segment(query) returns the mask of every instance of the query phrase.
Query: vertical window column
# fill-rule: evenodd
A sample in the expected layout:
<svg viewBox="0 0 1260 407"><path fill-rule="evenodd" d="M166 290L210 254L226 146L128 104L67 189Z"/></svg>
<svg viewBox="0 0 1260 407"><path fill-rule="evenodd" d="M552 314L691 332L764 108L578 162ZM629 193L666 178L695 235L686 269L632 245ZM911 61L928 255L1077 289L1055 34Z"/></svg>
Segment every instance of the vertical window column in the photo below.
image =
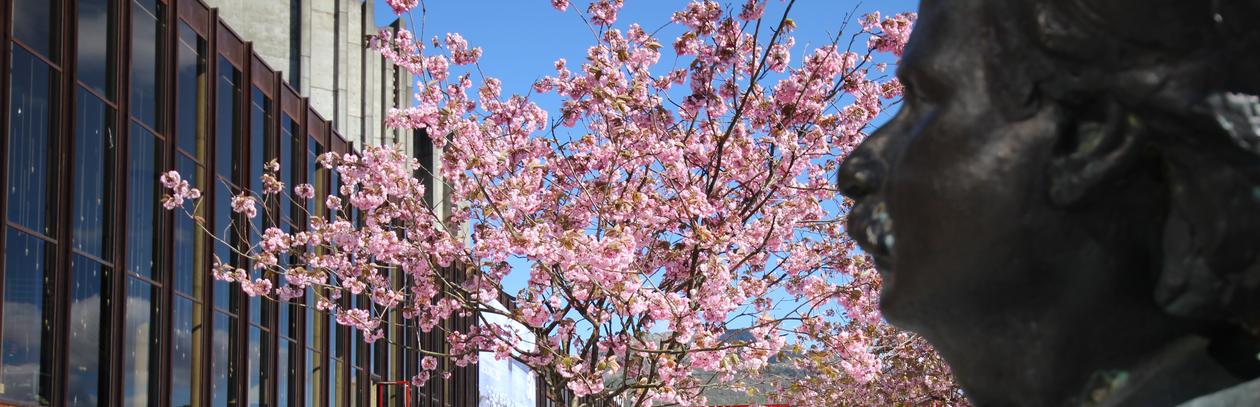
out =
<svg viewBox="0 0 1260 407"><path fill-rule="evenodd" d="M164 6L155 0L132 0L131 5L131 28L130 101L131 127L128 136L128 188L125 247L126 293L124 320L123 402L131 406L156 406L162 404L157 395L161 378L162 294L166 263L163 257L169 237L165 226L168 213L158 202L164 192L157 179L168 168L163 102L164 86L162 65L167 52L163 40L166 31Z"/></svg>
<svg viewBox="0 0 1260 407"><path fill-rule="evenodd" d="M3 310L0 323L0 403L50 405L53 397L54 348L56 329L54 305L58 243L59 209L62 203L58 193L62 178L56 163L60 162L60 82L64 74L60 65L61 15L60 2L55 0L15 0L12 5L13 39L10 65L9 122L7 145L6 226L4 246Z"/></svg>
<svg viewBox="0 0 1260 407"><path fill-rule="evenodd" d="M111 378L109 374L114 364L111 340L111 316L115 293L111 292L114 268L113 204L115 200L116 178L113 170L120 138L115 123L116 102L115 61L116 3L106 0L80 0L77 4L77 35L74 135L71 146L70 231L68 341L65 405L84 406L104 404L110 400Z"/></svg>
<svg viewBox="0 0 1260 407"><path fill-rule="evenodd" d="M251 297L249 301L248 364L248 393L247 405L252 406L268 405L273 381L269 363L274 352L271 348L272 323L270 319L275 302L261 297ZM266 146L274 137L268 124L272 122L272 102L260 89L252 86L251 95L250 136L250 167L248 184L252 195L261 198L261 178L268 153ZM261 213L249 222L250 245L256 245L259 241L261 233L267 225L264 223L265 213ZM272 278L258 273L254 278ZM251 268L250 273L256 272Z"/></svg>
<svg viewBox="0 0 1260 407"><path fill-rule="evenodd" d="M278 380L277 406L285 406L296 402L305 389L299 362L305 354L300 342L303 337L303 332L299 330L299 322L303 318L307 305L299 303L287 303L281 305L278 327L283 332L278 342L278 374L285 376ZM298 122L287 113L281 113L277 158L280 164L279 178L287 190L277 195L277 205L280 215L278 227L289 233L295 230L297 223L293 215L293 204L289 199L291 189L300 173L301 155L300 143L295 150L295 134L299 137L302 133ZM292 264L297 259L281 258L281 262Z"/></svg>
<svg viewBox="0 0 1260 407"><path fill-rule="evenodd" d="M236 254L235 249L241 247L243 239L238 216L231 211L230 199L242 190L236 183L241 176L241 159L239 155L244 149L240 130L241 72L226 57L219 55L216 83L216 101L215 118L216 122L213 207L214 217L214 254L220 262L243 268L242 258ZM240 395L235 392L238 375L233 355L237 354L240 343L236 342L240 296L238 284L215 281L212 289L214 296L213 307L211 365L211 406L238 406Z"/></svg>
<svg viewBox="0 0 1260 407"><path fill-rule="evenodd" d="M201 396L206 388L206 379L202 374L207 358L203 337L206 333L204 285L206 271L209 267L208 238L188 215L179 212L174 219L173 273L172 277L171 378L169 406L201 406ZM176 76L176 169L194 187L206 191L209 184L207 129L209 103L208 96L209 78L207 41L196 33L186 22L179 22ZM208 217L206 205L198 205L192 215L204 218Z"/></svg>

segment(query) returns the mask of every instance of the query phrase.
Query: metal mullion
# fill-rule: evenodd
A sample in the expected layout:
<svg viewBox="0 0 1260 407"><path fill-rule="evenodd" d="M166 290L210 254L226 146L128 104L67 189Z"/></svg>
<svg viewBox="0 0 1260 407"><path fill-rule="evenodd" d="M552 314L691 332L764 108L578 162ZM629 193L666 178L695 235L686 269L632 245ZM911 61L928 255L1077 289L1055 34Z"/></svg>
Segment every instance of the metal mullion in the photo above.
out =
<svg viewBox="0 0 1260 407"><path fill-rule="evenodd" d="M0 128L4 135L4 140L0 140L0 159L3 159L6 165L0 165L0 191L8 191L8 142L10 138L9 117L11 95L10 90L12 72L11 65L12 44L9 40L11 28L10 12L12 5L10 1L4 1L0 8L0 41L4 44L3 51L0 56L0 67L9 67L0 78L0 118ZM7 251L7 231L0 231L0 333L2 333L4 324L3 317L4 313L3 298L7 269L4 255ZM0 199L0 214L5 217L5 224L9 223L7 218L8 200L6 192Z"/></svg>
<svg viewBox="0 0 1260 407"><path fill-rule="evenodd" d="M160 355L156 403L160 405L170 402L170 391L173 374L171 359L174 332L173 328L174 278L174 234L176 213L167 211L159 220L163 225L163 239L168 242L161 249L162 290L158 303L161 308L161 337L158 349ZM177 84L176 71L180 48L178 36L178 1L167 1L163 18L165 31L159 34L164 38L163 42L167 47L166 57L159 62L159 68L163 73L163 86L160 98L164 96L168 108L163 112L169 133L162 151L163 171L175 169L177 165L175 153L178 140L177 111Z"/></svg>
<svg viewBox="0 0 1260 407"><path fill-rule="evenodd" d="M77 80L77 74L75 82L76 87L82 89L101 100L103 104L104 104L117 112L122 109L119 108L119 103L112 101L99 93L97 90L86 84ZM117 49L123 47L115 47Z"/></svg>
<svg viewBox="0 0 1260 407"><path fill-rule="evenodd" d="M209 138L216 137L217 113L216 107L218 67L217 58L210 58L218 55L217 30L218 10L212 8L207 15L208 19L207 25L210 29L205 37L206 45L206 57L205 112L201 112L206 116L204 134ZM209 270L202 270L202 296L205 300L202 307L204 325L202 337L203 356L212 351L213 313L213 305L205 306L213 301L214 280ZM193 395L194 398L199 397L202 405L210 405L210 387L209 382L212 376L211 364L212 354L201 366L201 375L203 382L201 394ZM206 149L205 161L212 165L216 163L217 145L211 138L202 148ZM207 256L213 256L214 239L206 239L204 250ZM212 184L204 194L213 206L216 189ZM210 171L208 179L213 183L217 177L212 166L202 165L203 170ZM210 230L214 230L212 206L209 215Z"/></svg>
<svg viewBox="0 0 1260 407"><path fill-rule="evenodd" d="M264 162L268 162L279 155L278 142L281 133L280 126L280 114L282 107L280 97L281 88L283 81L279 72L273 72L273 89L269 89L272 93L272 115L265 121L263 136ZM279 326L279 310L281 306L289 306L287 301L281 302L277 296L272 302L273 306L268 310L269 321L273 328L268 346L273 350L268 361L268 368L272 378L269 391L271 399L267 401L270 405L277 405L279 384L281 375L278 369L279 358L288 356L279 354L279 343L284 327ZM278 218L268 215L264 220L264 227L270 227L278 222ZM279 287L279 276L266 276L264 269L264 277L272 281L274 286ZM263 199L264 213L278 213L270 210L268 206ZM287 375L282 380L288 380Z"/></svg>
<svg viewBox="0 0 1260 407"><path fill-rule="evenodd" d="M127 170L131 135L130 126L125 126L130 115L130 104L131 88L130 84L131 58L127 58L131 52L131 8L134 3L129 0L120 0L122 4L114 3L118 13L113 17L117 26L115 41L118 45L113 49L117 68L114 72L115 94L119 95L117 103L118 108L114 110L115 123L122 124L116 131L120 135L117 148L113 149L116 186L113 211L115 216L112 225L115 244L113 248L117 266L126 264L125 253L127 242L125 235L126 217L128 210L129 177L125 176ZM126 272L120 267L114 267L113 280L113 294L114 302L111 313L110 345L116 358L112 358L107 366L101 370L109 370L110 401L116 405L121 405L123 389L125 362L121 356L124 352L123 345L125 334L126 290Z"/></svg>
<svg viewBox="0 0 1260 407"><path fill-rule="evenodd" d="M54 245L58 244L59 240L52 237L47 236L42 233L34 231L18 223L6 220L7 226L38 238ZM7 172L7 167L5 169Z"/></svg>
<svg viewBox="0 0 1260 407"><path fill-rule="evenodd" d="M24 50L47 64L59 73L63 72L62 65L54 62L48 57L31 47L15 37L11 37L9 40ZM6 19L6 25L5 32L7 33L11 25L8 19ZM56 47L56 44L51 45ZM67 38L62 40L68 40Z"/></svg>
<svg viewBox="0 0 1260 407"><path fill-rule="evenodd" d="M71 185L66 175L70 174L70 164L73 156L71 142L75 119L74 112L77 53L71 51L76 49L78 33L77 2L69 1L63 3L61 8L63 27L59 43L59 53L65 62L64 69L58 80L61 97L56 107L59 113L58 154L58 173L60 182L56 182L60 198L57 207L59 221L55 235L60 242L69 242L71 206L69 196ZM53 323L54 327L53 377L50 398L53 405L65 405L68 362L68 301L54 301ZM54 263L49 269L52 273L51 277L46 276L53 285L53 299L68 299L69 288L67 279L70 244L60 244L55 247Z"/></svg>
<svg viewBox="0 0 1260 407"><path fill-rule="evenodd" d="M238 67L240 73L236 87L241 90L234 113L241 125L234 129L233 138L242 141L236 148L238 163L238 174L234 174L239 185L244 185L240 189L244 191L248 190L251 163L250 161L252 145L250 124L253 111L251 107L253 97L252 86L252 42L245 42L242 50L244 54L242 67ZM248 405L249 369L257 368L249 362L247 346L241 346L242 351L232 357L236 358L236 365L244 368L237 370L243 373L237 381L238 403L242 405ZM244 329L238 329L236 341L241 344L248 345L249 318L251 301L238 290L234 290L229 295L237 298L238 306L238 317L235 324ZM242 253L247 253L244 249L250 245L250 222L248 218L233 212L233 218L237 226L237 235L243 237L235 248ZM248 261L243 259L237 267L250 268Z"/></svg>
<svg viewBox="0 0 1260 407"><path fill-rule="evenodd" d="M161 133L155 130L147 124L135 117L129 115L128 123L135 125L143 129L151 135L160 140L164 142L168 141L168 137L165 136Z"/></svg>
<svg viewBox="0 0 1260 407"><path fill-rule="evenodd" d="M130 277L147 283L159 287L164 287L166 285L159 281L148 278L139 274L129 272L125 272L126 275Z"/></svg>
<svg viewBox="0 0 1260 407"><path fill-rule="evenodd" d="M104 259L77 249L71 248L70 251L71 255L76 256L82 257L93 261L102 265L108 267L112 269L116 269L117 263L112 262L104 260Z"/></svg>
<svg viewBox="0 0 1260 407"><path fill-rule="evenodd" d="M204 302L186 294L178 291L172 290L173 297L181 297L194 303L200 304Z"/></svg>
<svg viewBox="0 0 1260 407"><path fill-rule="evenodd" d="M187 158L195 163L197 167L203 169L206 167L201 161L196 158L191 154L181 148L175 147L173 149L177 158L181 155ZM172 166L178 165L176 161L172 161Z"/></svg>

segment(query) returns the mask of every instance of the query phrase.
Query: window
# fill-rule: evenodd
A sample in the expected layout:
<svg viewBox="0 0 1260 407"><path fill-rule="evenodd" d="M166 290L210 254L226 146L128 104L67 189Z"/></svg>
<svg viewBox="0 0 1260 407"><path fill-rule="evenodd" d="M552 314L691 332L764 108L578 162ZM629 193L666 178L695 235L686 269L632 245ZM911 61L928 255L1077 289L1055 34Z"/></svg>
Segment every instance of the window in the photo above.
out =
<svg viewBox="0 0 1260 407"><path fill-rule="evenodd" d="M52 396L53 342L53 285L49 280L49 272L53 267L54 246L42 239L10 228L7 233L4 264L5 268L3 318L6 329L2 341L0 364L0 399L8 401L49 405Z"/></svg>
<svg viewBox="0 0 1260 407"><path fill-rule="evenodd" d="M114 42L110 40L115 31L113 2L109 0L78 0L77 5L78 16L77 65L77 79L98 94L109 100L113 101L114 95L112 79L114 75Z"/></svg>
<svg viewBox="0 0 1260 407"><path fill-rule="evenodd" d="M269 362L273 354L271 337L273 333L272 314L275 304L273 300L260 297L250 297L249 302L249 356L247 405L252 406L266 405L271 398L273 379ZM271 100L256 86L251 88L249 150L249 179L245 182L254 196L261 196L263 167L271 153L266 146L272 143L274 138L271 128L273 106ZM250 244L256 244L260 239L260 234L264 227L264 218L261 214L250 221ZM287 369L287 363L279 362L280 368ZM288 355L280 354L281 360ZM258 277L269 278L268 276L254 275Z"/></svg>
<svg viewBox="0 0 1260 407"><path fill-rule="evenodd" d="M297 363L302 351L297 342L298 334L297 320L289 317L301 309L297 304L279 304L279 315L277 327L277 334L279 335L277 357L277 371L280 377L277 381L277 406L284 407L297 400L296 392L300 391L300 377Z"/></svg>
<svg viewBox="0 0 1260 407"><path fill-rule="evenodd" d="M204 393L208 385L203 372L207 358L204 339L209 326L204 313L205 272L209 267L208 241L206 236L188 215L180 213L174 215L171 328L171 380L168 406L201 406L199 395ZM206 40L201 37L186 23L181 21L178 25L178 46L176 50L176 79L174 136L176 140L175 168L194 187L207 192L212 174L205 168L209 164L206 128L208 121L209 106L207 90L210 85L208 70L208 48ZM204 204L196 207L194 216L207 217L208 210Z"/></svg>
<svg viewBox="0 0 1260 407"><path fill-rule="evenodd" d="M161 66L166 56L161 33L165 32L164 7L155 0L133 0L131 11L131 29L132 37L131 60L131 102L129 107L133 116L153 130L160 132L164 131L161 121L162 117L161 85L163 82Z"/></svg>
<svg viewBox="0 0 1260 407"><path fill-rule="evenodd" d="M161 139L138 126L133 126L131 132L128 184L129 191L128 200L129 209L127 219L127 272L155 281L161 281L159 268L162 263L160 258L166 239L162 228L167 211L160 206L159 199L165 193L158 181L162 167L165 143Z"/></svg>
<svg viewBox="0 0 1260 407"><path fill-rule="evenodd" d="M57 73L48 65L21 47L14 47L12 57L8 170L7 213L8 221L34 232L49 236L53 235L57 225L56 212L48 209L58 207L57 189L53 184L60 179L57 173L57 166L50 164L57 161L57 109L58 103L56 81Z"/></svg>
<svg viewBox="0 0 1260 407"><path fill-rule="evenodd" d="M174 218L175 229L174 234L174 260L173 285L176 293L187 296L191 299L200 301L203 289L204 279L204 272L209 266L205 250L206 237L192 219L185 214L179 212ZM177 155L177 171L184 176L189 178L191 186L205 190L205 177L204 170L193 160L183 155ZM205 212L204 207L198 209L195 215L204 216Z"/></svg>
<svg viewBox="0 0 1260 407"><path fill-rule="evenodd" d="M300 154L302 146L300 136L302 134L298 123L286 113L282 115L281 125L280 150L279 158L281 166L280 175L280 180L286 188L290 191L300 177L301 165L301 155L294 155L296 142L297 154ZM282 227L288 227L287 223L291 223L295 220L292 215L293 205L287 199L282 198L279 205L280 207ZM286 193L281 196L290 196Z"/></svg>
<svg viewBox="0 0 1260 407"><path fill-rule="evenodd" d="M234 136L239 128L237 113L240 99L240 91L241 73L226 57L220 56L218 62L218 70L216 82L217 90L215 120L216 127L215 146L216 161L215 170L216 174L228 181L234 181L236 176L239 172L239 163L237 156L239 140Z"/></svg>
<svg viewBox="0 0 1260 407"><path fill-rule="evenodd" d="M127 298L125 303L124 374L124 401L126 405L142 406L159 404L156 394L160 380L160 358L150 355L158 355L161 331L158 327L161 320L160 301L162 267L164 263L161 258L167 237L164 230L166 211L160 207L158 199L163 194L157 181L163 161L164 142L140 126L132 125L129 166L129 188L126 243Z"/></svg>
<svg viewBox="0 0 1260 407"><path fill-rule="evenodd" d="M109 372L111 367L110 332L110 306L113 296L109 289L111 280L111 269L82 255L72 255L70 262L70 296L69 353L74 357L68 357L66 406L94 406L104 404L109 400Z"/></svg>
<svg viewBox="0 0 1260 407"><path fill-rule="evenodd" d="M177 133L179 142L178 146L185 153L200 160L205 152L206 102L207 71L206 48L206 41L198 35L184 22L179 23L179 45L177 58Z"/></svg>
<svg viewBox="0 0 1260 407"><path fill-rule="evenodd" d="M236 389L237 374L235 370L234 356L238 350L238 343L235 339L237 331L233 316L217 311L214 312L211 359L211 406L238 406L238 395Z"/></svg>
<svg viewBox="0 0 1260 407"><path fill-rule="evenodd" d="M59 42L60 2L56 0L15 0L13 6L13 36L34 51L49 57L54 62L59 60L56 46L52 46ZM19 83L15 81L15 85Z"/></svg>
<svg viewBox="0 0 1260 407"><path fill-rule="evenodd" d="M325 343L325 338L327 330L327 322L323 312L318 311L314 306L317 299L313 288L308 288L306 298L306 343L307 350L306 367L308 375L306 379L306 405L323 405L322 391L325 381L324 377L326 364L321 351Z"/></svg>
<svg viewBox="0 0 1260 407"><path fill-rule="evenodd" d="M50 405L52 397L52 374L54 366L54 291L57 277L54 273L56 246L51 236L56 235L58 198L57 186L62 180L57 171L58 153L58 71L25 48L16 45L12 47L7 201L8 205L4 265L3 335L0 344L0 400L19 403ZM54 23L58 20L56 3L37 0L19 0L14 5L15 36L27 42L38 52L45 54L55 51L51 45L57 37Z"/></svg>
<svg viewBox="0 0 1260 407"><path fill-rule="evenodd" d="M248 375L248 405L252 407L265 405L270 396L271 375L267 361L271 359L270 344L270 331L252 324L249 329L248 346L249 356L248 360L251 365Z"/></svg>
<svg viewBox="0 0 1260 407"><path fill-rule="evenodd" d="M213 192L214 231L217 237L214 243L214 253L219 260L237 267L247 267L232 249L242 244L239 233L240 219L230 208L230 198L241 192L236 181L242 176L240 159L242 150L241 121L241 72L225 57L220 54L218 58L215 122L215 172ZM237 406L241 400L237 384L240 379L235 357L241 344L236 338L241 297L239 285L216 280L213 285L213 347L211 355L211 406Z"/></svg>
<svg viewBox="0 0 1260 407"><path fill-rule="evenodd" d="M120 140L115 126L114 45L115 3L107 0L82 0L77 3L77 49L74 112L69 204L71 217L69 272L68 354L67 361L65 406L91 406L107 403L111 394L109 373L115 362L112 352L111 325L115 293L110 291L113 284L113 209L115 185L114 165Z"/></svg>
<svg viewBox="0 0 1260 407"><path fill-rule="evenodd" d="M109 232L113 226L110 217L113 202L114 180L112 174L114 151L118 141L113 126L113 109L99 98L80 87L77 93L73 168L74 173L71 201L72 248L99 259L111 260L112 237Z"/></svg>
<svg viewBox="0 0 1260 407"><path fill-rule="evenodd" d="M155 406L160 404L157 394L161 377L160 373L159 342L162 332L160 324L162 314L160 304L160 288L143 279L128 277L127 282L127 293L125 321L124 358L124 404L130 406Z"/></svg>
<svg viewBox="0 0 1260 407"><path fill-rule="evenodd" d="M198 394L202 394L205 385L199 373L204 365L204 353L201 337L205 327L201 303L180 295L175 295L173 299L171 346L172 357L171 366L171 386L170 405L179 406L200 405L200 403L194 404Z"/></svg>

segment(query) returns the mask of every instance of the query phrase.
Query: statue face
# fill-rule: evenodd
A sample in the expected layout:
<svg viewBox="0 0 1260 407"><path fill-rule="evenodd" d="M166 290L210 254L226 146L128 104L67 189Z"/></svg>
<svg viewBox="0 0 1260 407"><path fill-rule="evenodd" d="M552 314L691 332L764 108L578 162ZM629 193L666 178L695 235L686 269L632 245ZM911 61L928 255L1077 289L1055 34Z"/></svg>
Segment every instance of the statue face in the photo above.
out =
<svg viewBox="0 0 1260 407"><path fill-rule="evenodd" d="M880 304L887 318L895 324L927 334L943 325L968 330L956 320L1046 306L1049 299L1058 297L1071 288L1073 278L1061 274L1081 255L1088 256L1090 239L1069 225L1075 221L1048 203L1045 170L1057 138L1052 107L1015 122L1003 117L988 91L985 44L990 34L981 22L981 1L945 2L924 1L918 22L897 73L907 87L900 112L870 137L848 158L840 170L840 187L857 203L849 218L848 231L875 260L885 280Z"/></svg>
<svg viewBox="0 0 1260 407"><path fill-rule="evenodd" d="M1152 52L1160 62L1141 75L1126 72L1079 81L1053 81L1094 69L1105 75L1109 65L1093 59L1073 58L1070 65L1040 66L1061 57L1044 52L1047 38L1019 39L1020 22L1002 18L1025 18L1061 39L1082 37L1087 30L1045 17L1065 17L1037 7L1057 2L999 0L922 0L916 25L897 72L906 89L900 111L852 153L840 168L839 186L854 202L846 230L874 260L884 279L880 308L891 323L924 335L949 363L956 377L977 405L1075 405L1098 372L1120 368L1149 369L1179 382L1144 384L1126 394L1133 406L1181 400L1237 384L1246 374L1226 372L1220 360L1253 360L1257 346L1251 333L1222 331L1208 339L1246 343L1237 354L1218 360L1201 349L1168 353L1165 349L1188 338L1207 343L1200 335L1219 324L1171 313L1156 299L1156 288L1166 288L1211 311L1228 283L1256 270L1254 251L1220 242L1251 242L1260 231L1254 199L1254 156L1238 157L1238 147L1196 132L1221 114L1200 121L1150 112L1202 96L1205 80L1185 68L1201 66L1193 58L1162 54L1133 45L1132 52ZM1137 2L1106 1L1092 5L1164 16L1179 16L1172 0L1155 6ZM1001 100L1021 100L1021 86L1038 85L1035 103L1002 104ZM1168 75L1157 89L1147 87L1152 72ZM1230 305L1254 316L1253 303L1240 301ZM1114 52L1115 43L1082 54ZM1202 24L1179 28L1184 32L1204 31ZM1218 273L1233 273L1231 279L1211 280Z"/></svg>

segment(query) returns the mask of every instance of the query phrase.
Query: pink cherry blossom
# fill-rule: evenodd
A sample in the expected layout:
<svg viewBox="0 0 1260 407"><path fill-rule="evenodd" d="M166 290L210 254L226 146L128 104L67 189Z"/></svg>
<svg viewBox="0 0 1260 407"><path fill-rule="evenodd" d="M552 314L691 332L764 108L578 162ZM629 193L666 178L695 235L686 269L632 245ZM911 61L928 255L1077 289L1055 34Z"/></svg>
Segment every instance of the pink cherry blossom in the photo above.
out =
<svg viewBox="0 0 1260 407"><path fill-rule="evenodd" d="M675 27L617 23L624 0L594 0L573 18L595 35L582 61L559 60L527 89L513 89L475 65L483 53L456 32L433 38L428 47L406 29L383 29L369 40L370 49L417 77L413 103L385 113L385 126L407 130L426 129L441 165L436 175L451 203L441 207L426 201L424 183L414 177L421 164L401 150L369 145L352 154L321 153L317 163L337 175L341 186L320 199L332 210L290 230L268 226L242 255L242 264L215 263L216 279L238 282L247 295L272 295L282 300L314 297L313 307L335 315L337 323L358 329L369 344L386 336L386 315L399 315L427 334L445 334L449 347L424 356L415 384L424 385L439 366L475 364L481 352L523 363L548 381L549 397L579 396L596 404L638 399L638 405L707 405L705 388L739 388L741 379L779 368L801 373L769 380L770 399L804 405L915 405L927 400L965 404L945 365L923 339L886 325L878 311L879 275L843 231L849 204L832 185L837 163L861 141L904 89L875 62L896 59L904 49L915 15L868 15L858 20L857 40L798 47L792 23L762 20L771 1L744 0L739 7L711 0L689 1L670 18ZM262 175L263 190L232 197L232 210L254 218L260 202L287 201L274 159ZM162 174L163 205L174 209L201 196L179 173ZM292 185L292 200L316 199L312 184ZM350 307L339 297L364 295L371 304ZM400 14L417 6L416 0L389 2ZM535 103L538 97L558 101L552 112ZM552 0L551 7L567 11L569 0ZM663 44L673 45L675 55L661 57Z"/></svg>
<svg viewBox="0 0 1260 407"><path fill-rule="evenodd" d="M405 13L418 6L420 0L386 0L387 4L393 9L395 13L400 15Z"/></svg>
<svg viewBox="0 0 1260 407"><path fill-rule="evenodd" d="M231 203L232 210L236 213L244 214L248 218L253 218L257 216L257 209L255 203L255 197L243 194L242 195L232 196Z"/></svg>
<svg viewBox="0 0 1260 407"><path fill-rule="evenodd" d="M295 197L303 199L310 199L314 197L314 187L309 184L299 184L293 188L293 192Z"/></svg>

